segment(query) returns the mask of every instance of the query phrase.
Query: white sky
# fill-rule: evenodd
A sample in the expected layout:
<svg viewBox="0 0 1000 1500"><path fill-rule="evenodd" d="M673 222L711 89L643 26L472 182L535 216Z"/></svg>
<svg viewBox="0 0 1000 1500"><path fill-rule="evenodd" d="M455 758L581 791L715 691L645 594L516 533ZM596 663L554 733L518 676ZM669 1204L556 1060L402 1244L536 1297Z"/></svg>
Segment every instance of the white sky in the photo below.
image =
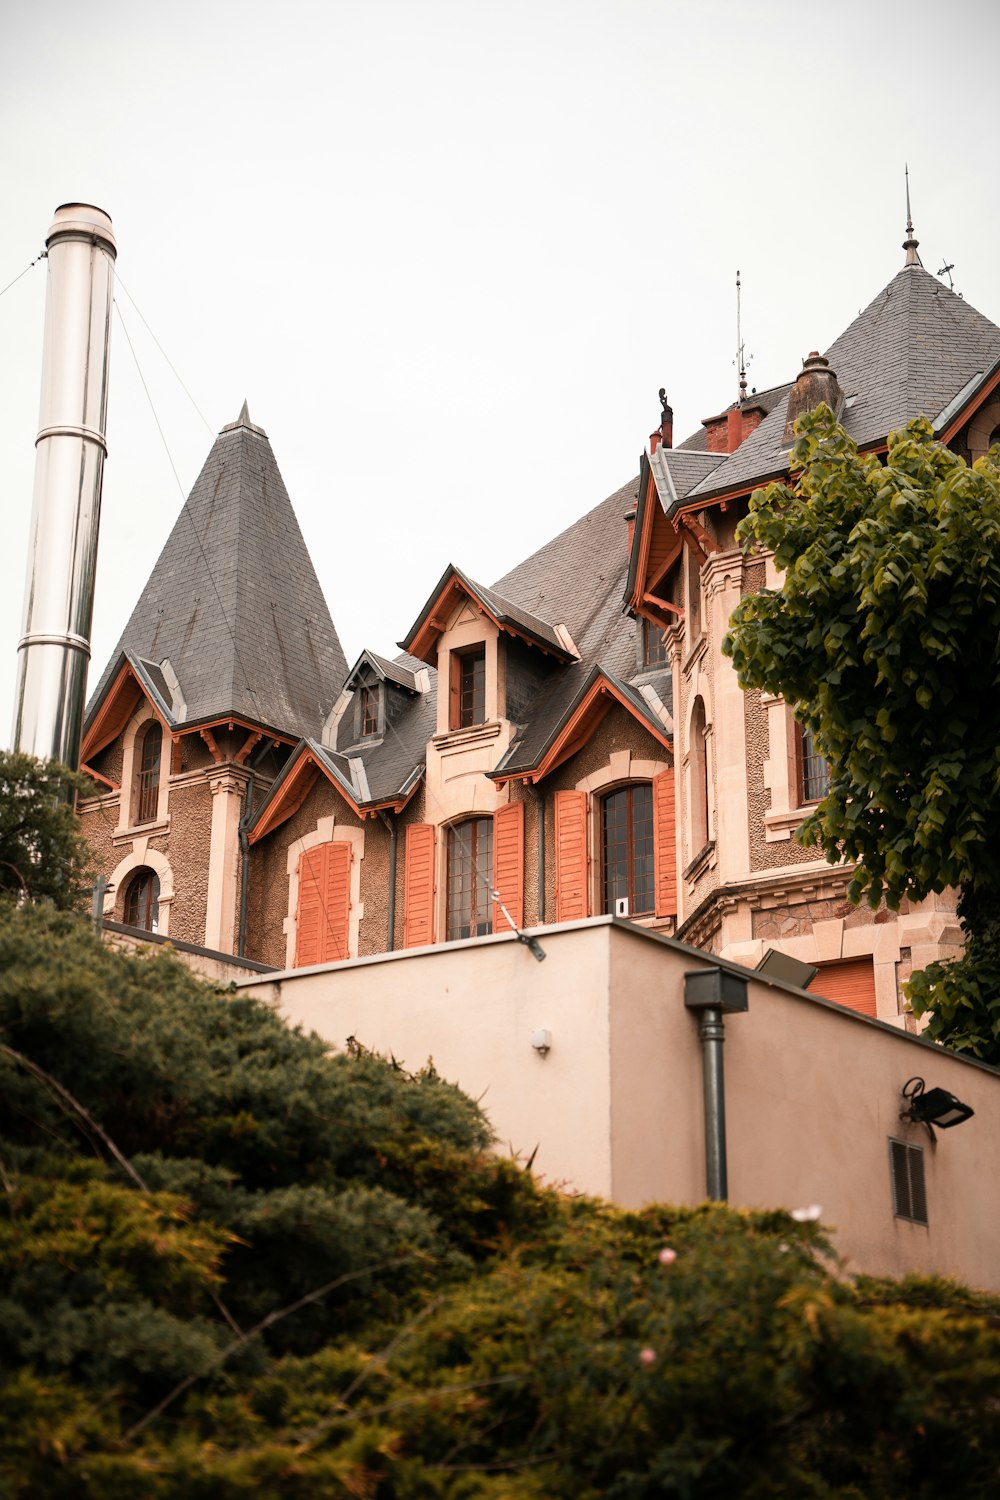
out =
<svg viewBox="0 0 1000 1500"><path fill-rule="evenodd" d="M808 349L825 347L903 264L905 160L925 267L955 261L955 289L1000 323L996 54L1000 9L992 0L730 3L726 0L284 0L178 0L153 6L145 0L7 0L0 23L0 159L4 164L0 288L32 261L60 202L92 201L113 217L120 277L211 425L206 431L121 290L118 299L185 491L190 491L215 435L248 398L251 417L267 430L350 663L365 645L391 654L449 560L486 584L631 477L667 386L679 440L735 397L735 270L741 268L750 382L761 388L793 377ZM183 503L119 323L115 327L91 684L95 683ZM0 298L0 440L4 542L0 559L0 737L9 734L33 482L45 285L44 261Z"/></svg>

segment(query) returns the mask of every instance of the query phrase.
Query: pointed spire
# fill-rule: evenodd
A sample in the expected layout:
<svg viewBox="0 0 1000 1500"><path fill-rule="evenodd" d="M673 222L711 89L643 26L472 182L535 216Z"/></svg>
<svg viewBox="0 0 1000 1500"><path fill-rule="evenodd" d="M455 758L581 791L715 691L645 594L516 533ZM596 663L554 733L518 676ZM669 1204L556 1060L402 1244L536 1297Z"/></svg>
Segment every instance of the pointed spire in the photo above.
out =
<svg viewBox="0 0 1000 1500"><path fill-rule="evenodd" d="M245 397L239 416L235 421L228 424L221 430L225 432L233 432L242 428L262 437L266 437L265 431L251 420L249 413L247 400Z"/></svg>
<svg viewBox="0 0 1000 1500"><path fill-rule="evenodd" d="M906 252L905 266L922 266L922 262L917 252L919 243L914 234L910 202L908 175L908 163L905 167L907 217L906 236L902 247Z"/></svg>

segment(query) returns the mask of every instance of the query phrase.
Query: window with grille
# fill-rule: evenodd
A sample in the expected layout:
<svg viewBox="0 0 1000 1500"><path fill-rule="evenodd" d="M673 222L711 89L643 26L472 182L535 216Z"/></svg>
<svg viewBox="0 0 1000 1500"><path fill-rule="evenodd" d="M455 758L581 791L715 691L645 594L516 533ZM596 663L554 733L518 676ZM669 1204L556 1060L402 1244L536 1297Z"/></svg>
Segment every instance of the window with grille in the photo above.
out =
<svg viewBox="0 0 1000 1500"><path fill-rule="evenodd" d="M890 1160L894 1215L921 1224L928 1224L923 1148L890 1137Z"/></svg>
<svg viewBox="0 0 1000 1500"><path fill-rule="evenodd" d="M360 737L377 735L380 731L380 689L378 685L362 685L359 690L358 727Z"/></svg>
<svg viewBox="0 0 1000 1500"><path fill-rule="evenodd" d="M155 872L147 867L142 867L134 875L126 889L123 914L125 924L152 932L158 931L158 913L159 881Z"/></svg>
<svg viewBox="0 0 1000 1500"><path fill-rule="evenodd" d="M487 934L492 931L493 839L493 824L490 818L469 820L449 828L447 844L447 941Z"/></svg>
<svg viewBox="0 0 1000 1500"><path fill-rule="evenodd" d="M468 651L452 653L451 663L452 683L450 725L452 729L467 727L485 722L485 645Z"/></svg>
<svg viewBox="0 0 1000 1500"><path fill-rule="evenodd" d="M135 793L134 824L140 824L155 821L158 813L162 740L162 726L154 720L146 729L137 748L138 769Z"/></svg>
<svg viewBox="0 0 1000 1500"><path fill-rule="evenodd" d="M812 731L802 725L798 727L799 741L800 799L802 804L820 801L829 791L829 763L817 751Z"/></svg>
<svg viewBox="0 0 1000 1500"><path fill-rule="evenodd" d="M651 667L667 663L667 654L664 631L662 627L644 618L642 624L643 653L642 662L644 667Z"/></svg>
<svg viewBox="0 0 1000 1500"><path fill-rule="evenodd" d="M614 913L618 901L627 897L629 915L648 915L654 912L654 835L652 786L646 782L625 786L602 800L602 862L603 912Z"/></svg>

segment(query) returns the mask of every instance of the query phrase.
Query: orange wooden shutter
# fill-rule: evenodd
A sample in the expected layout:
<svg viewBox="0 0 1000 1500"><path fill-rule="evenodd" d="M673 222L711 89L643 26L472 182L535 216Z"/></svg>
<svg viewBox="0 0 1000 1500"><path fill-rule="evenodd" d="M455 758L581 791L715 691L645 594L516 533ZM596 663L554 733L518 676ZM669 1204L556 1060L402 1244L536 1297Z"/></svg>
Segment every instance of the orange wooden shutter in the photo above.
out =
<svg viewBox="0 0 1000 1500"><path fill-rule="evenodd" d="M524 917L524 803L508 803L494 814L493 827L494 881L498 892L517 928L522 928ZM499 907L495 907L493 918L493 932L502 933L509 930L509 925Z"/></svg>
<svg viewBox="0 0 1000 1500"><path fill-rule="evenodd" d="M876 1004L873 959L868 956L821 964L817 975L810 985L810 992L841 1004L870 1017L876 1017Z"/></svg>
<svg viewBox="0 0 1000 1500"><path fill-rule="evenodd" d="M654 855L655 917L673 916L677 914L676 817L673 768L669 768L653 779Z"/></svg>
<svg viewBox="0 0 1000 1500"><path fill-rule="evenodd" d="M567 790L555 793L556 892L556 921L576 920L588 916L587 879L587 797L583 791Z"/></svg>
<svg viewBox="0 0 1000 1500"><path fill-rule="evenodd" d="M434 939L435 889L435 827L431 824L411 824L406 829L404 916L404 947L411 947L432 944Z"/></svg>
<svg viewBox="0 0 1000 1500"><path fill-rule="evenodd" d="M349 958L350 875L352 855L351 844L341 841L318 846L303 853L299 863L299 894L296 933L296 967Z"/></svg>
<svg viewBox="0 0 1000 1500"><path fill-rule="evenodd" d="M334 842L326 846L326 865L324 883L324 906L325 930L322 948L322 962L349 958L350 875L352 854L351 844L344 842Z"/></svg>
<svg viewBox="0 0 1000 1500"><path fill-rule="evenodd" d="M322 925L322 902L321 898L324 863L324 847L320 847L303 852L299 861L299 886L296 928L296 967L319 963L321 959Z"/></svg>

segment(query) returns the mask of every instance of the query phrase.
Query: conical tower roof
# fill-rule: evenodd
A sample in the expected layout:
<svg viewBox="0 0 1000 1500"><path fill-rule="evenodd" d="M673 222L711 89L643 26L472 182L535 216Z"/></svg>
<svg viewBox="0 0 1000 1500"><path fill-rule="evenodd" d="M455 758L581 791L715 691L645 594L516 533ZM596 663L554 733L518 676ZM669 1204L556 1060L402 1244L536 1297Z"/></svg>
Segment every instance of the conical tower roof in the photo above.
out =
<svg viewBox="0 0 1000 1500"><path fill-rule="evenodd" d="M296 736L317 735L348 674L346 660L266 433L251 421L245 401L239 418L221 431L153 570L91 702L100 700L122 651L127 649L149 662L171 661L186 704L186 723L231 715Z"/></svg>

